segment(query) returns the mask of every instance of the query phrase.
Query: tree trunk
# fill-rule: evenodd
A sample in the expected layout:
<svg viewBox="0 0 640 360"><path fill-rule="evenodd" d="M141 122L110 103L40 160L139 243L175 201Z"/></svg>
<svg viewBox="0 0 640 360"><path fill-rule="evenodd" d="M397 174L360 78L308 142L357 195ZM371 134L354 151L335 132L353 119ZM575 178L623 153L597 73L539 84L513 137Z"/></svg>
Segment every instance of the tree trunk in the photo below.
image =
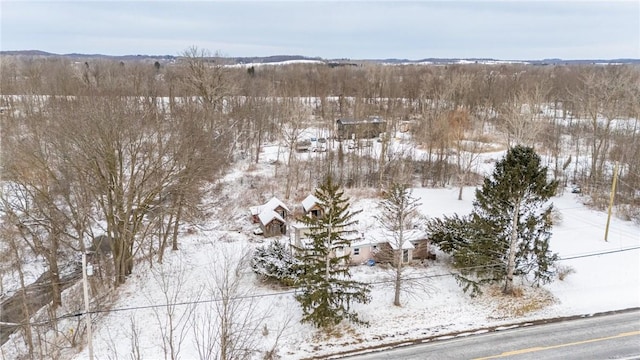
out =
<svg viewBox="0 0 640 360"><path fill-rule="evenodd" d="M53 243L50 251L49 262L49 271L51 284L52 298L52 306L54 310L58 307L62 305L61 297L60 282L60 276L57 261L56 255L57 251L57 243L54 249ZM56 244L57 240L55 240Z"/></svg>
<svg viewBox="0 0 640 360"><path fill-rule="evenodd" d="M396 256L395 255L396 261L395 287L394 300L394 306L401 306L400 299L401 284L402 276L402 269L403 265L402 260L402 255L403 249L401 248L395 250Z"/></svg>
<svg viewBox="0 0 640 360"><path fill-rule="evenodd" d="M113 240L114 246L113 253L115 276L115 287L125 283L126 277L132 273L133 265L133 258L131 249L131 245L126 239L117 238Z"/></svg>
<svg viewBox="0 0 640 360"><path fill-rule="evenodd" d="M260 127L257 132L257 142L256 146L255 163L258 164L259 162L260 153L262 137L262 124L260 124Z"/></svg>
<svg viewBox="0 0 640 360"><path fill-rule="evenodd" d="M158 231L159 243L157 263L162 264L163 260L164 251L168 240L169 231L164 229L164 214L160 214L159 217ZM154 249L150 248L150 257L153 257L153 250ZM152 243L152 241L149 242Z"/></svg>
<svg viewBox="0 0 640 360"><path fill-rule="evenodd" d="M172 251L177 251L178 249L178 243L179 225L182 215L184 205L183 204L183 195L180 195L176 216L174 221L172 239Z"/></svg>
<svg viewBox="0 0 640 360"><path fill-rule="evenodd" d="M518 233L519 212L520 204L520 199L518 199L514 207L514 212L512 216L512 226L511 233L509 237L509 250L506 276L505 283L503 290L503 294L513 294L513 281L515 269L515 264L517 247Z"/></svg>
<svg viewBox="0 0 640 360"><path fill-rule="evenodd" d="M59 226L56 222L54 214L57 214L50 204L49 207L49 214L51 217L52 221L49 237L49 246L46 253L48 262L52 296L52 306L54 310L58 307L62 305L61 299L60 278L57 260L57 256L59 248L59 239L60 235Z"/></svg>
<svg viewBox="0 0 640 360"><path fill-rule="evenodd" d="M458 200L462 200L463 198L463 189L465 184L466 178L466 172L459 175L459 183ZM465 171L467 170L462 170Z"/></svg>
<svg viewBox="0 0 640 360"><path fill-rule="evenodd" d="M123 250L121 250L116 254L114 254L114 258L115 280L115 285L116 287L120 285L125 283L126 278L124 274L125 273L124 264L123 258L124 258Z"/></svg>

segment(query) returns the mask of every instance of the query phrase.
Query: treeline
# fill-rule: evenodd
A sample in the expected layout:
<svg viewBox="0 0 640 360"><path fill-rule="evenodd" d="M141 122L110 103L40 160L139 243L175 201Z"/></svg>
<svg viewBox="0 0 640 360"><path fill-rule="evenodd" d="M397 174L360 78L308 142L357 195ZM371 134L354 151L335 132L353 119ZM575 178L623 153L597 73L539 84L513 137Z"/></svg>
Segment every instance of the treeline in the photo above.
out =
<svg viewBox="0 0 640 360"><path fill-rule="evenodd" d="M319 63L252 66L226 66L226 60L192 47L173 62L89 60L75 63L63 58L45 58L26 61L11 57L3 57L0 83L3 94L70 95L78 96L95 95L141 96L149 99L197 97L214 106L225 107L226 115L237 120L239 147L248 152L257 150L261 141L278 139L283 125L289 123L294 105L301 104L313 115L317 125L332 130L334 120L340 117L361 118L377 114L389 122L389 130L399 130L401 121L412 121L414 140L430 154L446 154L454 145L457 135L512 144L536 145L538 151L554 156L553 169L559 173L570 151L578 155L573 159L571 179L582 184L584 190L600 192L611 180L613 161L623 162L621 196L635 202L633 187L638 188L638 115L640 111L639 67L631 65L571 65L537 66L518 64L484 65L476 64L454 65L395 65L365 64L355 67L331 67ZM440 183L447 183L454 173L439 173ZM276 103L272 99L288 99ZM579 166L576 161L589 162Z"/></svg>

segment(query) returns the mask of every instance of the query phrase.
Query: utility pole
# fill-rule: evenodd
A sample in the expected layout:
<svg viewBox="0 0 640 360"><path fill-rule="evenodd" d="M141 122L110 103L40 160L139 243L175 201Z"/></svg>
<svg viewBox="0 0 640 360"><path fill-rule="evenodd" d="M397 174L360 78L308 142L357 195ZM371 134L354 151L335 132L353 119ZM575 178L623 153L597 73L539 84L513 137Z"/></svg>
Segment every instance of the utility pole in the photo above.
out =
<svg viewBox="0 0 640 360"><path fill-rule="evenodd" d="M84 315L87 331L88 346L89 354L89 359L94 360L93 348L92 341L92 328L90 315L89 310L89 294L87 276L87 256L86 252L83 252L82 257L83 286L84 294L84 307L85 305Z"/></svg>
<svg viewBox="0 0 640 360"><path fill-rule="evenodd" d="M608 214L605 231L605 235L604 239L606 243L608 240L608 234L610 222L615 195L617 179L618 171L618 164L617 160L614 167L614 171L612 185L608 210Z"/></svg>

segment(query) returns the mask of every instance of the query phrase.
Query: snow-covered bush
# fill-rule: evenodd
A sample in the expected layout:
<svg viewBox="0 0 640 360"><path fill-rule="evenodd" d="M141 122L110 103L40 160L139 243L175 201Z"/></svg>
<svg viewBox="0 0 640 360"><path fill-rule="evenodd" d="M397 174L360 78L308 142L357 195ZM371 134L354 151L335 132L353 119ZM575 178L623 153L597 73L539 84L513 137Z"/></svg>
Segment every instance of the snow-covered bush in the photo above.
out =
<svg viewBox="0 0 640 360"><path fill-rule="evenodd" d="M556 208L554 208L551 210L551 214L552 224L555 225L559 225L562 223L563 217L563 216L560 210Z"/></svg>
<svg viewBox="0 0 640 360"><path fill-rule="evenodd" d="M292 286L296 283L301 270L301 264L299 260L295 258L286 245L278 240L275 240L267 245L257 247L251 260L251 266L254 272L260 276L264 281L271 281L286 286Z"/></svg>
<svg viewBox="0 0 640 360"><path fill-rule="evenodd" d="M558 278L560 281L564 281L567 276L576 272L574 268L570 266L566 265L559 265L557 266L556 267L556 274Z"/></svg>

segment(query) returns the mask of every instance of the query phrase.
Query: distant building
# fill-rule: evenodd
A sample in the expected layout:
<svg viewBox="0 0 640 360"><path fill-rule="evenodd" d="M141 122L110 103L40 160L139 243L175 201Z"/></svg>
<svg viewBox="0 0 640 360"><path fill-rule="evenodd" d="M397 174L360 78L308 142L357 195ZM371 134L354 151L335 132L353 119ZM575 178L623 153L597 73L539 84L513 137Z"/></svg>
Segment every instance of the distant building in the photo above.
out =
<svg viewBox="0 0 640 360"><path fill-rule="evenodd" d="M374 138L379 136L386 131L386 121L385 121L379 117L370 117L364 120L344 119L337 119L335 127L335 133L338 140L349 139L363 139Z"/></svg>

